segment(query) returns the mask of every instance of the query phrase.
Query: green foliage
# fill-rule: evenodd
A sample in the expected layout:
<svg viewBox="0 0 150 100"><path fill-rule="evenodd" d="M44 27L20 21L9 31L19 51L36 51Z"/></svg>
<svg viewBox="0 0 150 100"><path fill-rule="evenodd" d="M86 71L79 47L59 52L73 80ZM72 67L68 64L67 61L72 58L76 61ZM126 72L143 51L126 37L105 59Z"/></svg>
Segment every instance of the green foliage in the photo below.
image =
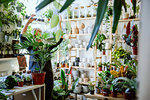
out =
<svg viewBox="0 0 150 100"><path fill-rule="evenodd" d="M41 35L37 35L36 37L30 33L27 34L23 36L28 40L26 41L25 41L22 43L20 43L15 46L17 50L18 49L26 49L30 47L32 47L32 50L35 52L31 53L26 53L29 55L35 56L34 57L34 61L38 62L38 63L40 67L40 72L42 72L44 67L45 67L46 62L50 60L52 58L52 54L58 49L55 48L51 50L48 48L50 48L57 43L53 40L49 41L46 40L49 38L48 35L49 37L48 33L45 33ZM42 40L40 42L36 41L38 40Z"/></svg>
<svg viewBox="0 0 150 100"><path fill-rule="evenodd" d="M62 33L63 35L63 32L60 28L58 31L57 29L55 40L56 38L56 42L58 42L61 36Z"/></svg>
<svg viewBox="0 0 150 100"><path fill-rule="evenodd" d="M7 100L8 96L7 96L1 92L2 90L0 92L0 100Z"/></svg>
<svg viewBox="0 0 150 100"><path fill-rule="evenodd" d="M51 28L53 28L57 26L59 22L59 16L57 15L53 15L51 21Z"/></svg>
<svg viewBox="0 0 150 100"><path fill-rule="evenodd" d="M51 19L53 15L53 10L49 9L48 8L45 12L45 13L42 14L46 17L46 18Z"/></svg>
<svg viewBox="0 0 150 100"><path fill-rule="evenodd" d="M7 89L12 89L15 85L16 87L17 82L15 78L12 76L8 76L5 81L5 86L6 84Z"/></svg>
<svg viewBox="0 0 150 100"><path fill-rule="evenodd" d="M105 43L103 43L103 42L106 38L104 34L97 34L97 36L95 40L94 45L95 47L96 45L97 49L101 50L99 51L105 50Z"/></svg>

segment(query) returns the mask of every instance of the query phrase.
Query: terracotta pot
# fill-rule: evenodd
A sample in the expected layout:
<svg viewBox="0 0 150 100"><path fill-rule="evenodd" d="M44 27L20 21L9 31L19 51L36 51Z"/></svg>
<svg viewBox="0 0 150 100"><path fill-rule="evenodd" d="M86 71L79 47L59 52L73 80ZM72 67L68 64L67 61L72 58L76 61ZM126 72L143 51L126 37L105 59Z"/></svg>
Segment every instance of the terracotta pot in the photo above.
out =
<svg viewBox="0 0 150 100"><path fill-rule="evenodd" d="M39 85L44 84L45 78L45 74L47 73L43 72L45 73L32 73L33 84L35 85Z"/></svg>
<svg viewBox="0 0 150 100"><path fill-rule="evenodd" d="M136 55L138 54L138 47L136 46L131 48L133 49L133 54Z"/></svg>
<svg viewBox="0 0 150 100"><path fill-rule="evenodd" d="M67 64L64 65L66 66L64 67L69 68L69 65Z"/></svg>
<svg viewBox="0 0 150 100"><path fill-rule="evenodd" d="M113 97L117 97L117 91L111 91L111 96Z"/></svg>
<svg viewBox="0 0 150 100"><path fill-rule="evenodd" d="M18 86L21 87L23 87L24 83L25 82L18 82Z"/></svg>
<svg viewBox="0 0 150 100"><path fill-rule="evenodd" d="M129 17L129 13L125 13L123 17L123 19L128 19Z"/></svg>
<svg viewBox="0 0 150 100"><path fill-rule="evenodd" d="M123 92L123 98L128 100L132 100L132 96L131 93L127 93Z"/></svg>
<svg viewBox="0 0 150 100"><path fill-rule="evenodd" d="M102 67L98 67L98 71L102 71Z"/></svg>
<svg viewBox="0 0 150 100"><path fill-rule="evenodd" d="M103 55L105 55L106 54L104 49L103 51Z"/></svg>

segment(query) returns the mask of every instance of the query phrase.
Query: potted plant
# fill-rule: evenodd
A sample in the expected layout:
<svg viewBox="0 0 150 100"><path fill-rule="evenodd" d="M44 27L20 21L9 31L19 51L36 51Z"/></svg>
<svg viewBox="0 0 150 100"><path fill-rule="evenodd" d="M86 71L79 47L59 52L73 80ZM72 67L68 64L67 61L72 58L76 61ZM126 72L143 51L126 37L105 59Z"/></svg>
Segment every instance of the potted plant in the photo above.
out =
<svg viewBox="0 0 150 100"><path fill-rule="evenodd" d="M53 10L49 9L47 9L43 15L48 19L49 22L52 17L53 15Z"/></svg>
<svg viewBox="0 0 150 100"><path fill-rule="evenodd" d="M43 33L42 35L38 34L35 38L31 33L28 33L23 36L29 41L26 41L22 43L20 43L16 45L16 49L26 49L30 47L32 47L32 48L34 52L31 54L32 53L27 53L28 55L37 56L34 59L34 61L38 63L39 67L40 68L36 68L34 73L33 71L32 74L33 84L40 85L38 84L42 84L44 83L45 75L46 74L43 69L44 69L45 66L48 61L50 61L51 57L52 57L52 53L54 53L57 49L55 48L51 50L49 50L50 47L54 45L54 43L57 43L53 40L49 41L46 40L49 38L49 33ZM37 41L37 39L40 40L42 41Z"/></svg>
<svg viewBox="0 0 150 100"><path fill-rule="evenodd" d="M108 96L109 94L109 88L106 86L105 85L102 89L102 92L103 96Z"/></svg>
<svg viewBox="0 0 150 100"><path fill-rule="evenodd" d="M25 79L25 84L28 86L32 84L32 78L29 76L28 75Z"/></svg>
<svg viewBox="0 0 150 100"><path fill-rule="evenodd" d="M23 87L24 83L24 79L18 78L17 81L18 81L18 85L19 87Z"/></svg>
<svg viewBox="0 0 150 100"><path fill-rule="evenodd" d="M11 89L15 86L17 85L17 80L13 77L15 76L7 76L6 81L5 79L5 84L7 89Z"/></svg>
<svg viewBox="0 0 150 100"><path fill-rule="evenodd" d="M102 64L103 63L99 62L98 67L98 71L102 71Z"/></svg>
<svg viewBox="0 0 150 100"><path fill-rule="evenodd" d="M106 40L106 36L103 34L99 34L101 33L97 34L97 37L96 38L93 46L97 46L95 47L101 51L103 51L103 55L105 55L105 43L102 41Z"/></svg>
<svg viewBox="0 0 150 100"><path fill-rule="evenodd" d="M87 83L89 83L88 87L89 85L90 94L92 94L93 96L94 92L95 81L91 81Z"/></svg>
<svg viewBox="0 0 150 100"><path fill-rule="evenodd" d="M114 84L112 84L110 89L111 91L111 96L113 97L117 97L117 91Z"/></svg>

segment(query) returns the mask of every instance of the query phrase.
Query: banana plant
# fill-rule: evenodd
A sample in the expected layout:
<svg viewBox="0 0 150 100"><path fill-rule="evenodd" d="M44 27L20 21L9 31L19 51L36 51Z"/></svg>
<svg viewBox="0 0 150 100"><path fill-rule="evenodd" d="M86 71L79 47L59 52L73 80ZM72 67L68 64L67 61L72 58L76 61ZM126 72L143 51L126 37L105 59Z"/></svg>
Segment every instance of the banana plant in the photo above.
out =
<svg viewBox="0 0 150 100"><path fill-rule="evenodd" d="M87 47L87 50L91 47L94 40L98 32L102 21L104 17L104 15L106 11L108 5L108 1L110 0L99 0L98 3L97 14L94 28L92 32L92 33L89 43ZM115 33L117 28L121 13L122 9L122 6L124 6L126 12L127 12L126 5L126 4L125 0L114 0L113 9L113 20L112 33ZM50 3L56 1L54 0L45 0L39 4L36 8L37 11L43 8ZM75 0L66 0L66 1L62 7L59 12L61 13L62 12L70 6ZM132 0L133 8L134 9L134 13L136 13L136 0Z"/></svg>

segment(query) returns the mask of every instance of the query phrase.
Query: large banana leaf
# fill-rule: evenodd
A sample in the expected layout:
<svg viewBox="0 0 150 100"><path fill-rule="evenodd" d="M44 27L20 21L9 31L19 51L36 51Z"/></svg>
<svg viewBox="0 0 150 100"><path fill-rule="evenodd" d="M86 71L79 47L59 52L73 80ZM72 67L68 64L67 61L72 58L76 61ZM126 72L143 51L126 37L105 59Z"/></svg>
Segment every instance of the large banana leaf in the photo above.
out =
<svg viewBox="0 0 150 100"><path fill-rule="evenodd" d="M63 6L60 11L61 13L63 11L71 5L75 0L66 0L65 4Z"/></svg>
<svg viewBox="0 0 150 100"><path fill-rule="evenodd" d="M113 9L114 13L112 14L114 14L113 18L113 22L112 33L115 33L116 30L118 25L118 22L120 18L122 6L122 2L119 1L121 0L114 0L114 4Z"/></svg>
<svg viewBox="0 0 150 100"><path fill-rule="evenodd" d="M136 0L132 0L133 8L134 16L136 13Z"/></svg>
<svg viewBox="0 0 150 100"><path fill-rule="evenodd" d="M38 11L43 8L55 0L45 0L43 1L36 7L36 11Z"/></svg>
<svg viewBox="0 0 150 100"><path fill-rule="evenodd" d="M0 0L0 4L7 3L14 1L15 0Z"/></svg>
<svg viewBox="0 0 150 100"><path fill-rule="evenodd" d="M107 6L108 2L108 0L99 0L98 5L97 14L94 28L92 34L92 36L91 37L88 45L87 48L88 50L90 48L94 40L96 35L98 32L102 21L105 13L106 11Z"/></svg>

